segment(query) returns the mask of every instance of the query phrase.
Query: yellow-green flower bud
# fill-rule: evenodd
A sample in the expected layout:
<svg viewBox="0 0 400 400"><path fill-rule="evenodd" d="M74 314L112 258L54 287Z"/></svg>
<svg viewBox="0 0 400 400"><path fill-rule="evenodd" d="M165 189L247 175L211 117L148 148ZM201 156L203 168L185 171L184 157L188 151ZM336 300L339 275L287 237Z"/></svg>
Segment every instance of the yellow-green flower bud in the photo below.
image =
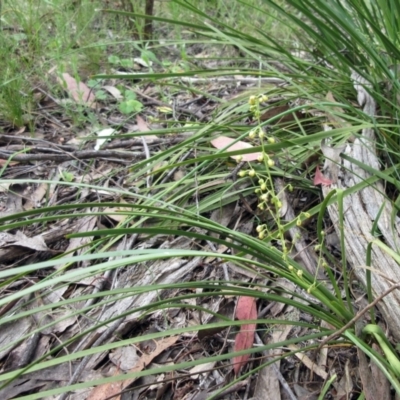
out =
<svg viewBox="0 0 400 400"><path fill-rule="evenodd" d="M260 186L261 191L265 191L267 189L267 185L264 183L263 182Z"/></svg>
<svg viewBox="0 0 400 400"><path fill-rule="evenodd" d="M256 230L258 233L262 232L264 228L263 225L258 225L256 228Z"/></svg>
<svg viewBox="0 0 400 400"><path fill-rule="evenodd" d="M249 132L248 136L250 139L254 139L256 136L256 131L257 130L253 129Z"/></svg>
<svg viewBox="0 0 400 400"><path fill-rule="evenodd" d="M262 162L264 158L263 154L261 154L257 157L257 161Z"/></svg>
<svg viewBox="0 0 400 400"><path fill-rule="evenodd" d="M268 141L270 144L274 144L276 141L275 142L275 138L271 137L268 137Z"/></svg>
<svg viewBox="0 0 400 400"><path fill-rule="evenodd" d="M302 277L303 273L303 271L299 269L297 272L297 276L300 277Z"/></svg>
<svg viewBox="0 0 400 400"><path fill-rule="evenodd" d="M243 170L241 170L240 172L239 170L238 176L241 177L245 177L247 174L247 172Z"/></svg>
<svg viewBox="0 0 400 400"><path fill-rule="evenodd" d="M275 164L274 160L270 159L268 159L267 164L269 167L273 167Z"/></svg>
<svg viewBox="0 0 400 400"><path fill-rule="evenodd" d="M252 169L248 171L248 175L251 177L253 177L257 174L256 173L254 169Z"/></svg>
<svg viewBox="0 0 400 400"><path fill-rule="evenodd" d="M247 102L251 105L255 105L256 103L256 96L253 95L249 97L249 102Z"/></svg>

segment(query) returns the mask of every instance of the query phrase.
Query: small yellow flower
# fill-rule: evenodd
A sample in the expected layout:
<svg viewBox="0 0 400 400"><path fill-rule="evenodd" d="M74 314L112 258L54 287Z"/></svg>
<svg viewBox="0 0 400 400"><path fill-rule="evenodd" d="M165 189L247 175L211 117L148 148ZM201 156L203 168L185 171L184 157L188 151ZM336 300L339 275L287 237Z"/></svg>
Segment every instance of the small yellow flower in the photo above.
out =
<svg viewBox="0 0 400 400"><path fill-rule="evenodd" d="M260 240L264 239L265 235L264 232L260 232L258 236L258 237Z"/></svg>
<svg viewBox="0 0 400 400"><path fill-rule="evenodd" d="M258 136L261 140L262 139L265 137L265 133L264 132L260 127L259 131Z"/></svg>
<svg viewBox="0 0 400 400"><path fill-rule="evenodd" d="M239 176L240 177L245 177L247 174L247 172L243 170L241 170L241 172L240 170L238 174Z"/></svg>
<svg viewBox="0 0 400 400"><path fill-rule="evenodd" d="M254 169L250 169L252 170L249 170L248 174L250 177L254 177L256 173Z"/></svg>
<svg viewBox="0 0 400 400"><path fill-rule="evenodd" d="M256 228L256 230L258 233L262 232L264 228L263 225L258 225Z"/></svg>
<svg viewBox="0 0 400 400"><path fill-rule="evenodd" d="M267 189L267 185L264 183L263 182L260 186L260 188L263 192L264 191Z"/></svg>
<svg viewBox="0 0 400 400"><path fill-rule="evenodd" d="M302 270L298 270L297 272L297 276L300 277L302 277L303 273L303 271Z"/></svg>
<svg viewBox="0 0 400 400"><path fill-rule="evenodd" d="M253 129L249 132L248 136L250 139L254 139L256 136L256 131L257 130Z"/></svg>
<svg viewBox="0 0 400 400"><path fill-rule="evenodd" d="M258 182L259 185L262 185L264 183L264 179L259 179Z"/></svg>
<svg viewBox="0 0 400 400"><path fill-rule="evenodd" d="M261 154L257 157L257 161L262 162L264 158L263 154Z"/></svg>
<svg viewBox="0 0 400 400"><path fill-rule="evenodd" d="M291 265L289 265L288 268L290 271L293 271L294 269L295 268Z"/></svg>
<svg viewBox="0 0 400 400"><path fill-rule="evenodd" d="M268 159L267 164L269 167L273 167L275 164L274 160L270 159Z"/></svg>
<svg viewBox="0 0 400 400"><path fill-rule="evenodd" d="M263 193L265 194L261 195L260 199L265 202L269 201L268 200L268 193Z"/></svg>
<svg viewBox="0 0 400 400"><path fill-rule="evenodd" d="M247 102L251 105L255 105L256 103L256 96L253 95L249 97L249 102Z"/></svg>

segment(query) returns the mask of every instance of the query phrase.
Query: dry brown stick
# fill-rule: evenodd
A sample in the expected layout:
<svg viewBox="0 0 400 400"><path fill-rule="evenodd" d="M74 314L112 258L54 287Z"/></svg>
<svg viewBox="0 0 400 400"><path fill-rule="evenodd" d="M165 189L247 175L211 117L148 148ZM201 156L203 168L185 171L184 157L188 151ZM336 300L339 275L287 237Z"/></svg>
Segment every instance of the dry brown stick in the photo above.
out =
<svg viewBox="0 0 400 400"><path fill-rule="evenodd" d="M48 142L42 139L35 139L27 137L18 137L11 135L0 135L0 143L7 144L7 150L19 151L25 149L27 144L40 142L42 146L48 146L46 150L51 152L51 149L57 149L61 151L73 152L79 150L79 147L75 145L55 145L54 143ZM128 139L113 139L108 143L106 143L102 146L102 150L121 148L129 148L133 146L142 146L142 142L140 138L132 138ZM169 144L177 144L193 135L189 133L187 134L183 134L163 136L152 139L148 145L153 145L166 143ZM39 148L39 146L33 145L29 145L29 149L35 150ZM16 143L14 144L8 144L10 143Z"/></svg>
<svg viewBox="0 0 400 400"><path fill-rule="evenodd" d="M386 296L394 290L400 288L400 283L399 283L392 286L383 293L367 306L358 313L346 324L340 329L336 332L332 334L322 341L317 350L319 351L324 346L330 341L336 338L358 321L363 315L373 307Z"/></svg>
<svg viewBox="0 0 400 400"><path fill-rule="evenodd" d="M138 90L134 90L137 95L147 100L153 104L154 104L161 107L170 107L172 106L168 104L149 96L142 92ZM179 106L175 106L175 109L180 112L188 114L194 116L200 120L201 120L205 117L204 116L201 112L197 111L198 112L192 111L184 107Z"/></svg>
<svg viewBox="0 0 400 400"><path fill-rule="evenodd" d="M81 159L79 160L94 158L108 158L113 157L119 159L143 158L143 152L134 152L111 150L91 150L77 151L68 153L68 152L61 154L24 154L12 155L15 153L8 151L0 150L0 159L6 160L10 158L14 161L23 162L38 161L42 161L46 160L63 162L68 160Z"/></svg>
<svg viewBox="0 0 400 400"><path fill-rule="evenodd" d="M152 39L153 32L153 28L152 19L150 18L145 18L144 35L144 39L148 40ZM153 16L154 10L154 0L146 0L145 9L145 14L149 16Z"/></svg>

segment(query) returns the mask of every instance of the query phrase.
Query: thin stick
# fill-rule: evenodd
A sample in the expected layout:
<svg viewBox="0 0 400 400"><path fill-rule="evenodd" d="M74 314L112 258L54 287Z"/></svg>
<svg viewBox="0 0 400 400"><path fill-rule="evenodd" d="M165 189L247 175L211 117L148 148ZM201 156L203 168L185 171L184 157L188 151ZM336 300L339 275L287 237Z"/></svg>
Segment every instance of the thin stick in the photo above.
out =
<svg viewBox="0 0 400 400"><path fill-rule="evenodd" d="M383 293L378 297L371 303L366 307L358 313L346 324L340 329L322 341L317 350L319 350L329 342L334 339L338 337L345 331L349 328L367 312L386 296L394 290L400 288L400 283L399 283L392 286Z"/></svg>

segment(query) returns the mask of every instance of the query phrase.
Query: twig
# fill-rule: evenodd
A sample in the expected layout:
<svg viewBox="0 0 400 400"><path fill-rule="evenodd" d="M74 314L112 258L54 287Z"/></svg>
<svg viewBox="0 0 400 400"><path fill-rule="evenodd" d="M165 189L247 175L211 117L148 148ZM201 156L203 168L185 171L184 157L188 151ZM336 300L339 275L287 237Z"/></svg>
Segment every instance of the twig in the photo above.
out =
<svg viewBox="0 0 400 400"><path fill-rule="evenodd" d="M46 146L46 151L50 152L52 148L62 151L72 152L79 151L79 147L75 145L57 145L42 139L2 134L0 137L0 143L7 144L7 150L14 150L18 151L24 149L28 143L42 143L42 146ZM140 138L133 138L129 139L112 139L112 141L103 145L101 150L106 150L118 148L130 148L134 146L141 146L142 142ZM159 137L152 139L148 145L155 145L167 143L168 144L178 144L194 135L192 134L179 134L173 137ZM39 149L39 145L30 145L31 151ZM11 143L20 143L18 144L9 144Z"/></svg>
<svg viewBox="0 0 400 400"><path fill-rule="evenodd" d="M279 369L275 363L273 363L272 366L277 377L284 390L285 390L290 400L297 400L297 398L293 392L285 379ZM264 344L259 335L257 334L256 333L255 338L256 343L260 344ZM263 351L262 353L264 357L271 357L271 356L267 351Z"/></svg>
<svg viewBox="0 0 400 400"><path fill-rule="evenodd" d="M329 342L334 339L338 337L345 331L349 328L367 312L386 296L394 290L400 288L400 283L399 283L392 286L383 293L367 306L358 313L346 324L340 329L322 341L317 350L318 351Z"/></svg>
<svg viewBox="0 0 400 400"><path fill-rule="evenodd" d="M9 159L12 155L12 160L20 162L41 161L47 160L54 161L62 162L70 160L78 159L82 160L84 159L99 158L108 158L113 157L119 159L143 158L143 152L132 152L112 150L89 150L77 151L69 153L68 152L61 154L22 154L13 156L13 152L4 150L0 150L0 159L5 160Z"/></svg>
<svg viewBox="0 0 400 400"><path fill-rule="evenodd" d="M170 108L172 106L171 105L158 100L151 97L143 93L138 90L134 90L136 94L145 99L151 102L151 103L161 107L166 107ZM179 111L180 112L191 115L201 120L205 117L204 116L200 111L199 115L199 111L195 112L183 107L179 106L175 106L175 109Z"/></svg>
<svg viewBox="0 0 400 400"><path fill-rule="evenodd" d="M144 136L139 137L141 138L142 144L144 149L145 157L147 160L150 159L150 152ZM146 182L147 188L150 188L152 183L152 179L153 177L151 174L151 167L147 172ZM151 166L149 162L147 165L149 167Z"/></svg>
<svg viewBox="0 0 400 400"><path fill-rule="evenodd" d="M185 77L180 78L182 81L194 84L195 83L206 83L215 82L223 84L224 83L240 83L244 84L259 83L278 84L287 83L287 81L279 78L271 77L272 78L264 77L265 78L257 77L242 77L238 78L232 77L209 77L203 78Z"/></svg>
<svg viewBox="0 0 400 400"><path fill-rule="evenodd" d="M152 19L150 18L145 18L144 35L145 40L149 40L152 39L153 33L153 28ZM153 16L154 14L154 0L146 0L145 7L145 14L149 16Z"/></svg>
<svg viewBox="0 0 400 400"><path fill-rule="evenodd" d="M247 385L251 382L250 381L249 379L245 379L245 380L238 382L233 385L222 392L216 395L213 394L218 392L215 391L208 394L209 397L213 397L213 395L215 396L214 399L218 399L222 397L231 393L233 393L239 390L246 385Z"/></svg>

